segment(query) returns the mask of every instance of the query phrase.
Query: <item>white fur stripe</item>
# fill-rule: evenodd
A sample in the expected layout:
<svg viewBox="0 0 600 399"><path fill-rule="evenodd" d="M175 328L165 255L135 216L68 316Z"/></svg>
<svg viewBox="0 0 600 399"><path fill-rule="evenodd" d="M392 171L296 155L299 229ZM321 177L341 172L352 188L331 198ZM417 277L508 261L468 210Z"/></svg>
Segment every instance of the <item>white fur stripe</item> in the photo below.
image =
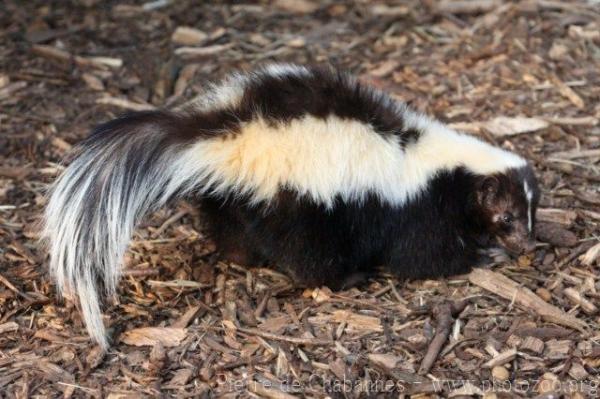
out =
<svg viewBox="0 0 600 399"><path fill-rule="evenodd" d="M527 181L524 181L523 186L526 197L528 208L527 212L528 216L528 231L531 233L533 229L533 223L532 204L533 194L531 190L528 185Z"/></svg>
<svg viewBox="0 0 600 399"><path fill-rule="evenodd" d="M49 244L50 270L56 281L59 291L69 295L77 294L89 334L106 349L107 345L98 296L97 280L103 281L107 295L114 294L121 272L122 259L136 224L143 215L161 206L176 193L183 195L191 190L203 180L193 177L195 172L181 164L181 158L176 148L157 148L162 135L159 131L135 136L124 134L111 141L105 140L88 146L66 170L54 185L46 211L44 235ZM147 154L160 150L160 156L153 164L148 163Z"/></svg>
<svg viewBox="0 0 600 399"><path fill-rule="evenodd" d="M240 133L231 139L199 140L186 155L186 166L194 165L191 169L204 171L214 190L251 194L255 201L267 201L274 197L282 187L290 188L320 203L331 205L337 195L346 200L360 200L368 193L374 193L391 204L400 205L424 188L429 180L441 170L451 170L461 165L477 174L490 174L525 165L525 161L513 154L489 145L473 137L456 133L440 124L413 114L409 120L424 133L417 141L403 150L397 136L382 136L369 125L353 120L342 119L332 116L324 120L309 116L274 126L261 119L243 125Z"/></svg>

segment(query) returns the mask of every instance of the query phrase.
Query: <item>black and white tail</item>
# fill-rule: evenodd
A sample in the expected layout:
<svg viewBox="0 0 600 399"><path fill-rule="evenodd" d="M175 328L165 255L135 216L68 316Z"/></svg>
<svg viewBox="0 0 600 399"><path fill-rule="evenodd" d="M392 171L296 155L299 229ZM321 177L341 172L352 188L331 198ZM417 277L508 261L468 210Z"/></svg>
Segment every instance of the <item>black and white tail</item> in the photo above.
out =
<svg viewBox="0 0 600 399"><path fill-rule="evenodd" d="M86 325L91 336L105 348L107 344L99 300L101 286L107 295L114 294L121 271L122 260L136 224L144 215L158 208L171 198L182 196L194 190L204 191L215 181L205 162L199 161L198 156L202 157L202 148L195 148L198 138L194 137L197 131L190 118L169 112L155 111L130 114L100 126L79 147L75 158L52 188L45 216L44 237L50 253L50 269L60 292L77 295Z"/></svg>

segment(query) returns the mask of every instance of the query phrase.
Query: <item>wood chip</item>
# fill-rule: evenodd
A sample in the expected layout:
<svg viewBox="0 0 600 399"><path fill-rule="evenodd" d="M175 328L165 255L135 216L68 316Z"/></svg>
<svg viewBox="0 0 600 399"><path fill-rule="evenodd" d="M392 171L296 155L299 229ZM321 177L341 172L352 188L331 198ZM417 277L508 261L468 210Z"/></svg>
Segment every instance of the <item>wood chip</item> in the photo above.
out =
<svg viewBox="0 0 600 399"><path fill-rule="evenodd" d="M410 8L406 6L402 5L394 6L390 6L383 4L376 4L369 8L372 14L378 16L395 17L399 17L407 15L410 13Z"/></svg>
<svg viewBox="0 0 600 399"><path fill-rule="evenodd" d="M544 349L544 342L540 339L532 336L528 336L523 339L520 349L521 351L528 352L533 354L538 355L542 353Z"/></svg>
<svg viewBox="0 0 600 399"><path fill-rule="evenodd" d="M259 336L267 339L271 339L279 341L289 342L294 344L303 345L330 345L333 341L328 340L313 338L307 338L293 337L275 334L267 332L254 328L248 328L236 327L235 330L246 334Z"/></svg>
<svg viewBox="0 0 600 399"><path fill-rule="evenodd" d="M88 352L85 358L85 362L87 366L90 370L97 368L102 362L104 358L106 353L101 347L96 345Z"/></svg>
<svg viewBox="0 0 600 399"><path fill-rule="evenodd" d="M206 313L206 311L203 307L199 306L195 306L190 308L178 319L170 327L180 328L184 328L188 326L201 312Z"/></svg>
<svg viewBox="0 0 600 399"><path fill-rule="evenodd" d="M397 365L403 358L390 354L369 354L368 357L370 361L384 368L389 370L394 369Z"/></svg>
<svg viewBox="0 0 600 399"><path fill-rule="evenodd" d="M174 96L181 96L188 87L191 80L194 76L201 65L193 63L195 64L189 64L183 67L180 72L175 84L173 94L174 92Z"/></svg>
<svg viewBox="0 0 600 399"><path fill-rule="evenodd" d="M164 281L148 280L147 282L150 286L157 287L185 288L189 288L196 289L205 288L209 285L202 283L197 282L189 280L178 280Z"/></svg>
<svg viewBox="0 0 600 399"><path fill-rule="evenodd" d="M590 116L586 116L584 117L543 117L541 118L552 124L559 125L585 126L595 126L599 124L600 119L596 117Z"/></svg>
<svg viewBox="0 0 600 399"><path fill-rule="evenodd" d="M507 277L499 273L481 268L476 268L469 275L469 281L510 301L528 310L532 311L548 321L555 323L584 332L588 328L587 324L583 321L563 312L558 308L544 301L527 288L521 286Z"/></svg>
<svg viewBox="0 0 600 399"><path fill-rule="evenodd" d="M62 49L47 45L32 45L32 51L36 54L48 58L54 59L63 62L73 62L80 66L90 66L100 68L110 67L111 68L119 68L123 65L123 61L121 59L112 57L98 56L87 57L74 55L67 51Z"/></svg>
<svg viewBox="0 0 600 399"><path fill-rule="evenodd" d="M495 380L500 381L505 381L509 379L510 377L510 373L507 369L506 367L500 366L494 366L491 371L492 376Z"/></svg>
<svg viewBox="0 0 600 399"><path fill-rule="evenodd" d="M18 330L19 326L16 322L6 322L8 323L0 324L0 335L1 335L8 332L13 332Z"/></svg>
<svg viewBox="0 0 600 399"><path fill-rule="evenodd" d="M550 340L546 343L546 348L544 352L545 357L549 359L555 359L553 360L561 359L565 359L569 354L572 348L572 340L558 340L554 339Z"/></svg>
<svg viewBox="0 0 600 399"><path fill-rule="evenodd" d="M569 376L571 376L574 380L579 381L583 381L590 376L589 375L589 374L583 366L578 362L574 363L573 363L568 372Z"/></svg>
<svg viewBox="0 0 600 399"><path fill-rule="evenodd" d="M542 222L557 223L568 227L572 227L578 216L576 212L571 210L567 210L555 208L541 208L537 210L536 217L537 221Z"/></svg>
<svg viewBox="0 0 600 399"><path fill-rule="evenodd" d="M581 109L585 108L585 103L581 97L572 89L556 76L552 76L552 81L562 96L563 96L573 103L576 107Z"/></svg>
<svg viewBox="0 0 600 399"><path fill-rule="evenodd" d="M600 242L599 242L587 250L585 254L580 257L580 260L584 265L591 266L600 259Z"/></svg>
<svg viewBox="0 0 600 399"><path fill-rule="evenodd" d="M3 73L0 73L0 89L4 88L6 86L10 83L10 79L9 76Z"/></svg>
<svg viewBox="0 0 600 399"><path fill-rule="evenodd" d="M369 74L376 77L381 78L385 77L391 74L398 67L400 63L395 60L388 60L378 65L375 69L370 70Z"/></svg>
<svg viewBox="0 0 600 399"><path fill-rule="evenodd" d="M579 292L573 288L569 287L564 289L563 292L565 296L571 302L576 305L580 306L585 313L589 315L593 315L598 312L598 308L594 304L584 297L582 293Z"/></svg>
<svg viewBox="0 0 600 399"><path fill-rule="evenodd" d="M121 341L128 345L139 346L153 346L159 341L164 347L176 347L187 335L187 331L185 328L167 327L144 327L127 331L121 335Z"/></svg>
<svg viewBox="0 0 600 399"><path fill-rule="evenodd" d="M114 97L110 96L104 96L96 99L96 103L101 104L111 105L116 107L137 111L155 110L153 109L157 108L150 104L144 103L138 103L131 101L127 99Z"/></svg>
<svg viewBox="0 0 600 399"><path fill-rule="evenodd" d="M94 90L100 91L104 91L105 87L101 79L94 75L89 73L84 73L83 75L82 73L82 78L87 85L89 87Z"/></svg>
<svg viewBox="0 0 600 399"><path fill-rule="evenodd" d="M178 45L189 46L197 46L204 43L208 38L208 34L200 30L191 27L181 26L176 28L171 37L171 39L174 43Z"/></svg>
<svg viewBox="0 0 600 399"><path fill-rule="evenodd" d="M34 45L31 49L33 53L44 57L49 58L55 59L66 62L71 60L73 56L67 51L57 48L53 46L45 45Z"/></svg>
<svg viewBox="0 0 600 399"><path fill-rule="evenodd" d="M448 398L453 398L458 397L462 398L467 397L480 397L484 395L484 393L481 388L468 381L464 385L457 389L453 390L448 394Z"/></svg>
<svg viewBox="0 0 600 399"><path fill-rule="evenodd" d="M141 8L146 11L156 10L168 6L171 2L171 0L155 0L144 3Z"/></svg>
<svg viewBox="0 0 600 399"><path fill-rule="evenodd" d="M502 352L484 364L483 367L488 368L492 368L496 366L500 366L509 362L515 359L517 355L517 350L513 348Z"/></svg>
<svg viewBox="0 0 600 399"><path fill-rule="evenodd" d="M90 64L96 66L106 66L117 69L123 66L123 60L118 58L102 56L95 56L93 57L88 57L84 58L85 62L84 63Z"/></svg>
<svg viewBox="0 0 600 399"><path fill-rule="evenodd" d="M503 3L499 0L440 0L435 7L435 10L439 13L462 14L474 14L491 11Z"/></svg>
<svg viewBox="0 0 600 399"><path fill-rule="evenodd" d="M535 231L538 240L548 243L557 247L574 247L578 242L577 236L572 232L555 223L547 223L543 222L537 224Z"/></svg>
<svg viewBox="0 0 600 399"><path fill-rule="evenodd" d="M10 83L2 88L0 90L0 100L11 97L13 95L19 91L27 87L28 86L27 82L21 81L15 81L17 82Z"/></svg>
<svg viewBox="0 0 600 399"><path fill-rule="evenodd" d="M591 158L600 157L600 149L581 150L574 150L561 152L557 152L550 155L552 158L572 160L571 159Z"/></svg>
<svg viewBox="0 0 600 399"><path fill-rule="evenodd" d="M186 368L175 371L173 376L169 382L168 384L171 386L175 387L182 386L186 385L191 379L193 375L193 370L188 368Z"/></svg>
<svg viewBox="0 0 600 399"><path fill-rule="evenodd" d="M278 8L289 12L303 14L311 13L315 11L319 8L319 3L315 1L303 0L275 0L274 6Z"/></svg>
<svg viewBox="0 0 600 399"><path fill-rule="evenodd" d="M482 127L495 136L502 137L537 131L548 127L549 123L543 119L523 117L512 117L500 116L483 123Z"/></svg>
<svg viewBox="0 0 600 399"><path fill-rule="evenodd" d="M559 43L555 41L548 52L548 56L552 59L555 60L560 60L564 59L566 55L567 55L569 50L568 47L563 44Z"/></svg>
<svg viewBox="0 0 600 399"><path fill-rule="evenodd" d="M321 315L308 318L311 323L323 325L333 322L336 323L347 323L347 328L353 331L376 331L380 332L384 330L381 324L381 319L377 317L358 314L345 309L335 311L330 315Z"/></svg>
<svg viewBox="0 0 600 399"><path fill-rule="evenodd" d="M554 374L549 372L543 374L541 379L537 382L536 387L537 391L541 396L536 397L536 399L559 399L561 395L554 393L557 387L560 383L559 377Z"/></svg>
<svg viewBox="0 0 600 399"><path fill-rule="evenodd" d="M228 44L221 44L204 47L181 47L175 50L175 54L185 59L190 59L198 57L204 57L219 54L231 48L234 44L230 43Z"/></svg>

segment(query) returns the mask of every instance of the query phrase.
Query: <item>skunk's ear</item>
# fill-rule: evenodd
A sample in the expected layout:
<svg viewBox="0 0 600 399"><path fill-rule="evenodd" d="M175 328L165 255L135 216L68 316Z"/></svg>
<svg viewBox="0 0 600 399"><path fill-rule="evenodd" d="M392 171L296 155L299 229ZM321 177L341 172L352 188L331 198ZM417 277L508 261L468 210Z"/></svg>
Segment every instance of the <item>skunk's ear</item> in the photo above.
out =
<svg viewBox="0 0 600 399"><path fill-rule="evenodd" d="M478 182L477 190L477 194L478 204L483 205L490 204L494 199L498 193L499 189L500 182L496 176L486 176Z"/></svg>

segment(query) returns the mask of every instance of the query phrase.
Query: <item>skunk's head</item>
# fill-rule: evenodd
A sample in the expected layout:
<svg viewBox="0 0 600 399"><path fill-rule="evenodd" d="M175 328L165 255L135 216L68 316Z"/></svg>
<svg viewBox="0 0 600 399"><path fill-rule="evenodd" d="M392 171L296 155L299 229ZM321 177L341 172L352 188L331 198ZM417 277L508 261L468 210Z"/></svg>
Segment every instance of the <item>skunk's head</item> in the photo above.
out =
<svg viewBox="0 0 600 399"><path fill-rule="evenodd" d="M518 255L531 252L535 249L535 215L539 199L539 190L537 181L531 167L528 165L520 168L510 169L504 172L488 176L483 176L478 179L476 189L476 205L478 218L486 234L491 241L505 249L512 255Z"/></svg>

